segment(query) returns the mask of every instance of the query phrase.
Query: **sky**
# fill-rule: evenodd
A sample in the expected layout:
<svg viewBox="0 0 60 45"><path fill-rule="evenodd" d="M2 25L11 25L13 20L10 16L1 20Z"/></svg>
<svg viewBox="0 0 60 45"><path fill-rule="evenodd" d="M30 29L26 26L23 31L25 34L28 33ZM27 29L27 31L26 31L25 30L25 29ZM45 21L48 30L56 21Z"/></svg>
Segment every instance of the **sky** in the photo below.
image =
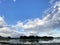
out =
<svg viewBox="0 0 60 45"><path fill-rule="evenodd" d="M0 35L5 37L9 36L13 37L17 37L25 35L28 36L32 35L45 36L49 36L60 37L60 14L59 16L60 12L60 1L59 0L55 1L57 0L0 0Z"/></svg>
<svg viewBox="0 0 60 45"><path fill-rule="evenodd" d="M0 2L0 15L5 17L5 19L8 24L16 24L17 21L22 20L20 21L24 21L28 19L42 18L42 15L43 11L49 7L49 0L44 1L46 0L0 0L1 4ZM11 23L11 21L12 21L12 22Z"/></svg>

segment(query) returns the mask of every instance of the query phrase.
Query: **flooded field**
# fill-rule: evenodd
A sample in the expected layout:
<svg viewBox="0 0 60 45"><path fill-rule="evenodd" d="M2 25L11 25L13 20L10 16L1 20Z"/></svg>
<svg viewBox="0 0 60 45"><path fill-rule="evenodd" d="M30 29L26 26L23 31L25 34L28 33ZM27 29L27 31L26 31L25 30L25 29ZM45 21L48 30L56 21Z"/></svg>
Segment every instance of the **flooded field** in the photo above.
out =
<svg viewBox="0 0 60 45"><path fill-rule="evenodd" d="M60 45L60 39L57 39L47 40L35 39L36 40L30 39L23 39L25 40L21 39L8 39L6 40L0 40L0 45Z"/></svg>

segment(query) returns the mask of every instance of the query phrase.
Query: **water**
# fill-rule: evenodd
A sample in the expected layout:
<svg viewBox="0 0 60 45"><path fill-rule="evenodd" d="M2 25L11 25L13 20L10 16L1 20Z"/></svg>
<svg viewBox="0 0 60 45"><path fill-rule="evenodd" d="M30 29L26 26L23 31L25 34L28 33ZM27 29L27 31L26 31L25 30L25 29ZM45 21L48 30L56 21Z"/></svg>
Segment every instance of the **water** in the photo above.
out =
<svg viewBox="0 0 60 45"><path fill-rule="evenodd" d="M24 39L26 40L22 39L10 39L4 40L0 40L0 42L3 42L1 43L0 44L0 45L4 45L2 44L6 45L4 44L6 43L13 44L34 44L47 43L60 43L60 38L58 39L46 40L38 39L32 40L34 39ZM5 43L4 43L4 42L5 42Z"/></svg>

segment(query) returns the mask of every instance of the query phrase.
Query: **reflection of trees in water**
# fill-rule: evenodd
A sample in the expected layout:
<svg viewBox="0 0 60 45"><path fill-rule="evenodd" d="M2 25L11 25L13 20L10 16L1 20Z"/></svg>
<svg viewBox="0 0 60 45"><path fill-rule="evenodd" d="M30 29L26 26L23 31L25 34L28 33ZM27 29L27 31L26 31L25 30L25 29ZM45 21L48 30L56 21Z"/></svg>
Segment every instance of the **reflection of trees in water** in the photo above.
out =
<svg viewBox="0 0 60 45"><path fill-rule="evenodd" d="M20 39L22 39L23 42L28 42L26 41L30 42L34 42L45 41L53 40L53 37L49 37L45 36L44 37L34 36L27 36L29 37L25 36L21 36Z"/></svg>
<svg viewBox="0 0 60 45"><path fill-rule="evenodd" d="M49 41L55 39L53 37L49 37L46 36L39 38L44 41Z"/></svg>
<svg viewBox="0 0 60 45"><path fill-rule="evenodd" d="M49 41L54 39L44 38L40 40L45 41Z"/></svg>
<svg viewBox="0 0 60 45"><path fill-rule="evenodd" d="M54 39L20 39L20 41L25 42L37 42L38 43L40 41L49 41Z"/></svg>
<svg viewBox="0 0 60 45"><path fill-rule="evenodd" d="M20 39L20 42L23 42L23 44L27 42L32 44L36 44L39 43L39 39Z"/></svg>
<svg viewBox="0 0 60 45"><path fill-rule="evenodd" d="M16 40L17 42L17 39L21 42L30 42L34 43L34 42L38 43L40 41L46 41L53 40L53 37L49 37L45 36L44 37L34 36L22 36L19 38L17 38L5 37L7 38L0 36L0 40L5 40L3 41L7 40L5 41Z"/></svg>

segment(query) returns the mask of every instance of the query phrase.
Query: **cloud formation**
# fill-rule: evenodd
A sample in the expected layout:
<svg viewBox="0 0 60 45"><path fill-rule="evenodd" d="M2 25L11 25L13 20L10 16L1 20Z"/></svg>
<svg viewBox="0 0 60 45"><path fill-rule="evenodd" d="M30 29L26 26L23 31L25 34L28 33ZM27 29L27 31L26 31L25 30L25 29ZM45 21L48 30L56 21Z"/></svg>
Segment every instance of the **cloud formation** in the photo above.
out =
<svg viewBox="0 0 60 45"><path fill-rule="evenodd" d="M3 17L0 16L0 34L1 36L5 36L18 37L22 35L28 35L26 36L33 35L45 36L44 35L50 36L48 35L56 36L53 34L56 34L51 32L55 32L53 31L60 28L60 2L58 1L57 1L53 4L55 5L51 5L53 6L47 10L44 15L46 14L46 16L41 19L39 18L33 19L35 20L30 19L25 22L18 21L17 24L9 26L5 21ZM13 0L15 1L17 0ZM52 2L52 1L51 0L51 2Z"/></svg>
<svg viewBox="0 0 60 45"><path fill-rule="evenodd" d="M6 23L3 17L0 17L0 36L4 36L5 37L9 36L14 37L18 37L18 34L19 36L23 33L20 34L20 32L19 31L15 31L17 30L11 26L10 26L7 24Z"/></svg>
<svg viewBox="0 0 60 45"><path fill-rule="evenodd" d="M41 19L39 18L35 18L37 19L31 20L29 19L26 23L22 22L18 22L15 26L20 28L25 31L29 31L27 32L32 31L37 33L34 34L37 34L41 32L46 32L46 33L54 30L60 28L60 2L58 1L56 1L52 7L46 12L46 16Z"/></svg>

